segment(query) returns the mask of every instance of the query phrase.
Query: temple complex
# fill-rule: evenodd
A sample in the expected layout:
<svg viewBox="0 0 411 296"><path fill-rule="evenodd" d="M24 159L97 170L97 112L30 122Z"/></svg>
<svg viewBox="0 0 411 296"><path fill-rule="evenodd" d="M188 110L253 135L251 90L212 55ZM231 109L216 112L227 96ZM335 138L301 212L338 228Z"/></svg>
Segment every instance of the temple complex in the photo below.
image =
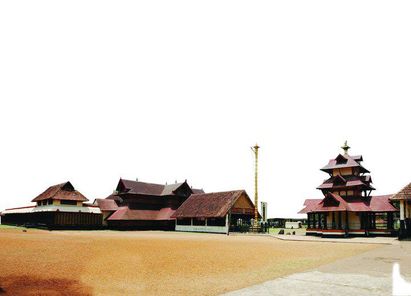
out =
<svg viewBox="0 0 411 296"><path fill-rule="evenodd" d="M372 186L372 180L368 170L362 166L363 157L360 155L352 156L348 154L349 147L346 142L342 148L344 153L331 160L321 170L330 176L316 189L320 189L324 197L321 199L307 199L304 204L305 208L298 213L306 213L308 217L307 234L327 236L370 235L390 235L394 234L394 215L398 210L390 201L392 195L372 196L371 192L376 189Z"/></svg>

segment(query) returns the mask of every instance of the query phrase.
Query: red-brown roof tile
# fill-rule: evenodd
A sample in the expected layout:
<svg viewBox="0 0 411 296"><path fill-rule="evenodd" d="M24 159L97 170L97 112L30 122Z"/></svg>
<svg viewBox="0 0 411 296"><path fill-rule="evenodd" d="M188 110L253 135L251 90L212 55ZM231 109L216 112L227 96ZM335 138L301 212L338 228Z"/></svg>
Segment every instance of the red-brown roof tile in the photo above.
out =
<svg viewBox="0 0 411 296"><path fill-rule="evenodd" d="M114 199L95 199L94 204L95 205L97 205L100 209L102 211L114 211L118 210L118 206Z"/></svg>
<svg viewBox="0 0 411 296"><path fill-rule="evenodd" d="M370 207L373 212L391 212L398 211L398 209L393 206L390 202L390 200L393 195L391 194L389 195L373 196L370 201Z"/></svg>
<svg viewBox="0 0 411 296"><path fill-rule="evenodd" d="M51 186L46 190L38 196L31 201L35 202L48 199L58 200L62 200L85 201L89 201L86 197L76 190L74 188L70 182L66 182L66 183L59 184L57 185Z"/></svg>
<svg viewBox="0 0 411 296"><path fill-rule="evenodd" d="M177 218L191 217L192 218L199 217L203 218L216 217L224 217L232 207L239 197L245 194L247 198L249 198L245 190L236 190L238 191L216 192L214 193L196 194L191 195L177 210L172 217Z"/></svg>
<svg viewBox="0 0 411 296"><path fill-rule="evenodd" d="M176 211L170 208L163 208L160 210L136 210L130 209L126 206L122 207L119 207L117 211L116 211L107 219L108 221L119 220L172 220L171 215Z"/></svg>
<svg viewBox="0 0 411 296"><path fill-rule="evenodd" d="M177 190L182 186L186 186L194 193L204 193L203 189L194 189L189 187L186 181L185 182L170 184L166 184L166 185L129 180L124 179L120 179L119 184L122 184L127 191L127 193L144 195L161 196L165 196L174 195Z"/></svg>
<svg viewBox="0 0 411 296"><path fill-rule="evenodd" d="M204 194L205 193L203 189L199 189L191 188L191 189L194 195L195 194Z"/></svg>
<svg viewBox="0 0 411 296"><path fill-rule="evenodd" d="M369 171L364 168L361 164L356 161L361 159L356 160L351 157L352 156L339 154L335 159L331 159L327 165L320 169L323 171L328 172L334 170L332 169L347 168L354 167L358 167L360 168L362 172L369 173ZM340 159L344 159L347 161L343 163L338 163L339 158Z"/></svg>
<svg viewBox="0 0 411 296"><path fill-rule="evenodd" d="M312 209L316 207L322 200L323 199L306 199L304 203L305 208L298 212L298 214L306 214L304 213L312 212Z"/></svg>
<svg viewBox="0 0 411 296"><path fill-rule="evenodd" d="M398 193L397 193L392 196L391 199L394 200L411 200L411 183L402 188Z"/></svg>
<svg viewBox="0 0 411 296"><path fill-rule="evenodd" d="M318 202L318 200L306 200L306 207L298 213L321 212L341 211L360 212L392 212L399 211L389 202L391 195L373 196L369 197L357 198L348 198L344 199L344 198L336 194L328 193L326 197ZM336 202L326 204L328 199L332 199Z"/></svg>

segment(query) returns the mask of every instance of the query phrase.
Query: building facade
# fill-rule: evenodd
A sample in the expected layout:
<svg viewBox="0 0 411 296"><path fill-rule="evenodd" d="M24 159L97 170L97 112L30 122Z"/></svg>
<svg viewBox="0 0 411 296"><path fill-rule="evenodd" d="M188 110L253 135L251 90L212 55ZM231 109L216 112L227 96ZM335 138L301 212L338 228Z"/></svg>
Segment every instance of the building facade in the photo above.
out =
<svg viewBox="0 0 411 296"><path fill-rule="evenodd" d="M158 184L122 179L120 179L113 194L104 199L96 199L94 204L99 206L104 216L103 224L112 229L160 230L175 230L175 218L172 218L172 214L180 207L187 198L194 193L203 193L203 189L195 189L190 187L186 181L181 183L169 184Z"/></svg>
<svg viewBox="0 0 411 296"><path fill-rule="evenodd" d="M82 194L76 190L70 182L66 182L58 185L51 186L37 197L32 200L37 205L17 208L7 209L1 213L2 217L2 224L31 226L36 227L43 227L51 229L97 229L102 227L102 215L99 207L85 204L88 199Z"/></svg>
<svg viewBox="0 0 411 296"><path fill-rule="evenodd" d="M369 235L390 235L394 234L394 214L399 211L390 201L392 195L372 196L371 193L375 189L372 185L372 180L368 170L362 166L363 157L361 155L351 156L348 153L349 147L346 142L343 148L345 154L340 154L335 158L330 160L328 164L320 170L328 174L328 178L316 189L322 190L323 198L319 199L307 199L304 204L305 208L298 213L307 213L307 234L328 236Z"/></svg>
<svg viewBox="0 0 411 296"><path fill-rule="evenodd" d="M255 211L254 205L247 194L245 190L236 190L238 191L217 192L213 193L195 194L191 195L177 210L171 217L176 218L176 231L200 232L223 233L227 234L231 231L236 231L243 225L251 226Z"/></svg>

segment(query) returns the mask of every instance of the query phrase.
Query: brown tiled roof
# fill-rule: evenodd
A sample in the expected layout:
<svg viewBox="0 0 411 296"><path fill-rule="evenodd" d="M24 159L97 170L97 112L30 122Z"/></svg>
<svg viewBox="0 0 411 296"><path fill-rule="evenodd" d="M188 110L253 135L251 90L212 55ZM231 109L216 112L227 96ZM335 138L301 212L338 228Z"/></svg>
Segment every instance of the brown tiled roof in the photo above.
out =
<svg viewBox="0 0 411 296"><path fill-rule="evenodd" d="M362 155L354 155L356 156L351 156L351 158L358 162L359 161L363 161L363 159Z"/></svg>
<svg viewBox="0 0 411 296"><path fill-rule="evenodd" d="M140 194L151 195L161 195L164 189L164 185L151 183L142 182L123 179L119 179L127 190L128 188L128 193Z"/></svg>
<svg viewBox="0 0 411 296"><path fill-rule="evenodd" d="M393 195L391 193L390 195L372 196L369 204L371 211L376 212L394 211L398 211L398 209L393 206L390 202L390 200Z"/></svg>
<svg viewBox="0 0 411 296"><path fill-rule="evenodd" d="M376 189L370 184L371 182L371 178L369 175L365 176L344 176L336 175L338 176L333 176L323 182L321 185L316 188L319 189L324 189L337 188L335 189L346 187L364 186L365 188L373 190Z"/></svg>
<svg viewBox="0 0 411 296"><path fill-rule="evenodd" d="M320 203L323 200L321 199L306 199L304 203L305 208L304 208L297 213L299 214L303 214L311 212L313 208L315 208L319 202Z"/></svg>
<svg viewBox="0 0 411 296"><path fill-rule="evenodd" d="M58 200L62 200L85 201L89 201L86 197L76 190L74 188L70 182L67 182L52 186L51 186L46 190L38 196L31 201L35 202L48 199Z"/></svg>
<svg viewBox="0 0 411 296"><path fill-rule="evenodd" d="M174 218L195 217L207 218L212 217L224 217L232 207L239 197L244 194L249 198L245 190L236 190L238 191L216 192L214 193L196 194L191 195L177 210L172 217Z"/></svg>
<svg viewBox="0 0 411 296"><path fill-rule="evenodd" d="M96 205L99 207L101 211L116 211L118 208L118 206L114 199L95 199L94 204L95 205Z"/></svg>
<svg viewBox="0 0 411 296"><path fill-rule="evenodd" d="M402 188L398 193L397 193L392 196L391 199L392 200L411 200L411 183Z"/></svg>
<svg viewBox="0 0 411 296"><path fill-rule="evenodd" d="M304 204L306 207L298 213L321 212L339 211L362 212L392 212L399 211L388 201L392 195L386 195L366 197L362 198L358 198L352 199L344 198L336 194L328 193L326 197L318 202L318 200L310 200ZM331 205L326 205L325 202L328 199L333 199L336 203Z"/></svg>
<svg viewBox="0 0 411 296"><path fill-rule="evenodd" d="M123 201L123 200L119 195L112 193L114 194L112 194L105 198L107 199L111 199L119 203L122 203Z"/></svg>
<svg viewBox="0 0 411 296"><path fill-rule="evenodd" d="M117 208L119 209L113 213L107 220L111 221L116 220L172 220L171 215L176 211L170 208L163 208L159 210L136 210L130 209L126 206Z"/></svg>
<svg viewBox="0 0 411 296"><path fill-rule="evenodd" d="M124 187L128 190L127 193L146 195L161 196L165 196L174 195L176 190L185 184L194 193L204 193L203 189L194 189L189 187L186 181L185 182L170 184L163 185L161 184L149 183L124 179L120 179L119 184L122 183Z"/></svg>
<svg viewBox="0 0 411 296"><path fill-rule="evenodd" d="M344 155L340 154L334 159L331 159L327 165L322 168L321 169L321 170L326 172L331 171L334 169L345 168L354 167L358 167L360 168L362 172L369 173L368 169L367 171L360 163L356 162L361 160L356 155L357 159L355 159L348 155ZM338 163L337 159L344 159L347 161L343 163Z"/></svg>
<svg viewBox="0 0 411 296"><path fill-rule="evenodd" d="M203 189L199 189L191 188L191 189L194 195L195 194L201 194L205 193Z"/></svg>

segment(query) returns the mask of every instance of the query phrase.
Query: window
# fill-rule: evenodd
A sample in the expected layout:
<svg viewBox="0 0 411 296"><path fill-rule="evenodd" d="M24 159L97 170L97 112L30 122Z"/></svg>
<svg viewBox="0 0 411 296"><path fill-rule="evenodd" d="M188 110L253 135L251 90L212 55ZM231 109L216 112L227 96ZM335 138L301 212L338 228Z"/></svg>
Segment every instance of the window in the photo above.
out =
<svg viewBox="0 0 411 296"><path fill-rule="evenodd" d="M193 218L193 225L200 226L205 226L205 218Z"/></svg>
<svg viewBox="0 0 411 296"><path fill-rule="evenodd" d="M177 219L177 225L191 225L191 218L184 218L182 219Z"/></svg>
<svg viewBox="0 0 411 296"><path fill-rule="evenodd" d="M53 204L53 200L51 199L48 200L48 205L52 205Z"/></svg>
<svg viewBox="0 0 411 296"><path fill-rule="evenodd" d="M77 205L77 201L69 200L62 200L59 202L63 205Z"/></svg>
<svg viewBox="0 0 411 296"><path fill-rule="evenodd" d="M43 205L47 205L47 200L43 200L42 203Z"/></svg>
<svg viewBox="0 0 411 296"><path fill-rule="evenodd" d="M226 222L225 218L210 218L208 219L207 220L207 225L210 226L225 226ZM242 219L237 219L240 220ZM242 221L241 222L242 224Z"/></svg>
<svg viewBox="0 0 411 296"><path fill-rule="evenodd" d="M41 200L40 202L39 200L37 203L37 206L41 206L42 204Z"/></svg>

